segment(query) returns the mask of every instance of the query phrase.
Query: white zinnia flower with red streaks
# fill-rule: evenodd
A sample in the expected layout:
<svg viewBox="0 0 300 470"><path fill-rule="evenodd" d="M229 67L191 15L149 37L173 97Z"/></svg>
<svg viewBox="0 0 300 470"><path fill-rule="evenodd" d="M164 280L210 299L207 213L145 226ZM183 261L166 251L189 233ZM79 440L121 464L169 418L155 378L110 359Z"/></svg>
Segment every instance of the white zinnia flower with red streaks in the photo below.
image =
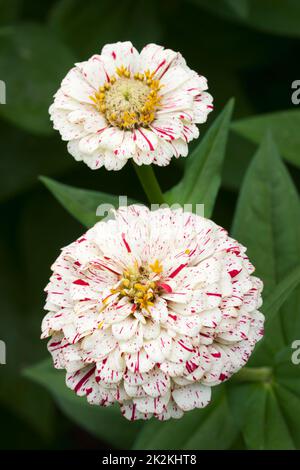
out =
<svg viewBox="0 0 300 470"><path fill-rule="evenodd" d="M55 129L59 130L63 140L68 141L68 151L76 160L83 161L92 169L97 169L103 166L109 170L120 170L131 157L138 165L152 163L162 166L168 165L172 157L188 156L188 142L200 135L196 124L205 122L208 114L212 109L212 96L206 92L207 80L189 68L181 54L154 44L146 45L139 54L130 41L104 45L100 55L95 55L85 62L78 63L69 72L62 82L60 88L55 95L55 99L49 110Z"/></svg>
<svg viewBox="0 0 300 470"><path fill-rule="evenodd" d="M56 368L65 369L67 385L79 395L84 395L91 404L107 406L116 402L120 403L122 414L129 419L148 419L153 415L159 419L180 418L185 411L204 407L210 402L211 388L227 379L246 363L257 341L262 337L264 317L258 310L261 305L262 282L252 275L254 268L247 258L245 248L229 236L225 230L209 220L181 210L162 209L152 212L144 206L134 205L116 210L114 219L98 223L75 242L64 248L52 267L53 273L46 289L48 296L45 308L49 311L42 322L42 338L51 337L48 346Z"/></svg>

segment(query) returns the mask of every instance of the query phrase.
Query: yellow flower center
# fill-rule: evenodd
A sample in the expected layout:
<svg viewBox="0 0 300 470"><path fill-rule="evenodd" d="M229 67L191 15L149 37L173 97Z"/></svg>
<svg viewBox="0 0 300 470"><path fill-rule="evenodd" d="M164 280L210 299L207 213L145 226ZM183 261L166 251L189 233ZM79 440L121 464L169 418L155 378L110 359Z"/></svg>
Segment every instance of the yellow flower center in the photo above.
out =
<svg viewBox="0 0 300 470"><path fill-rule="evenodd" d="M136 262L133 267L125 269L119 283L117 288L111 290L112 295L118 293L120 298L124 297L128 297L133 305L133 312L136 310L144 310L148 311L149 307L153 306L156 298L160 291L160 288L158 283L159 279L159 275L163 270L161 263L156 259L154 263L144 266L139 266Z"/></svg>
<svg viewBox="0 0 300 470"><path fill-rule="evenodd" d="M113 76L90 97L98 111L104 115L108 123L121 129L128 130L140 127L147 127L151 124L155 117L155 113L160 105L161 97L158 93L162 86L159 81L153 78L154 74L149 71L142 73L137 73L132 76L129 70L123 66L116 69L117 77Z"/></svg>

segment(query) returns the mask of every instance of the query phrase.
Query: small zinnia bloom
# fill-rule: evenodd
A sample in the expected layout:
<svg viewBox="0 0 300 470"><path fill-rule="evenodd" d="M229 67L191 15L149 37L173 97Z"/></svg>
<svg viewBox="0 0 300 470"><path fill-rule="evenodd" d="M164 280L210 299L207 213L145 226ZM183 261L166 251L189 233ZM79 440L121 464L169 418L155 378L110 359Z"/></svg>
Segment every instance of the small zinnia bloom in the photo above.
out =
<svg viewBox="0 0 300 470"><path fill-rule="evenodd" d="M205 122L208 114L212 109L212 96L206 92L207 80L189 68L181 54L154 44L149 44L139 53L130 42L119 42L104 46L100 55L94 55L87 61L78 63L69 72L62 82L49 111L55 129L59 130L63 140L68 141L68 151L76 160L83 161L92 169L97 169L103 166L109 170L120 170L131 157L138 165L152 163L162 166L168 165L172 157L188 156L188 142L200 135L196 124Z"/></svg>
<svg viewBox="0 0 300 470"><path fill-rule="evenodd" d="M264 317L258 310L261 305L262 282L252 275L254 268L245 254L246 249L228 235L226 231L208 219L180 210L160 209L154 212L141 205L116 210L114 220L99 222L78 240L64 248L52 267L53 273L46 289L48 296L45 308L49 311L42 322L42 338L51 337L48 346L56 368L65 369L67 385L91 404L107 406L116 402L120 403L122 414L129 419L147 419L153 416L161 420L181 417L185 411L205 407L210 401L212 387L226 380L246 363L257 341L262 337Z"/></svg>

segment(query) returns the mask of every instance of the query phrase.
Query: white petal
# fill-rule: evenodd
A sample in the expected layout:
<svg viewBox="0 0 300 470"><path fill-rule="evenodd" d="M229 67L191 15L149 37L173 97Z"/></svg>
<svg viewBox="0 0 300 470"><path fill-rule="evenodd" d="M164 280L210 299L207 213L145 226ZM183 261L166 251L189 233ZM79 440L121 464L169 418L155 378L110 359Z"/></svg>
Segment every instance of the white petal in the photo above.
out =
<svg viewBox="0 0 300 470"><path fill-rule="evenodd" d="M103 331L104 330L96 330L93 334L89 336L84 338L82 342L82 347L85 352L88 356L92 356L93 360L97 358L99 360L106 357L107 354L114 350L117 345L117 342L113 335L107 330Z"/></svg>
<svg viewBox="0 0 300 470"><path fill-rule="evenodd" d="M143 327L143 331L144 339L147 340L151 340L155 339L159 336L160 332L160 326L159 322L155 322L150 318Z"/></svg>
<svg viewBox="0 0 300 470"><path fill-rule="evenodd" d="M146 372L147 372L152 369L155 365L155 361L151 360L149 356L143 348L142 350L138 351L140 352L129 354L125 354L126 365L127 365L129 371L136 373L136 372L144 374Z"/></svg>
<svg viewBox="0 0 300 470"><path fill-rule="evenodd" d="M83 77L79 69L77 68L72 68L62 82L61 87L63 93L72 98L80 102L91 104L93 103L90 97L94 94L95 90Z"/></svg>
<svg viewBox="0 0 300 470"><path fill-rule="evenodd" d="M122 352L131 353L138 353L141 348L143 344L143 335L141 327L141 325L140 324L135 334L128 340L120 341L119 344L120 348Z"/></svg>
<svg viewBox="0 0 300 470"><path fill-rule="evenodd" d="M119 158L114 152L107 150L105 152L105 157L104 164L106 169L108 170L112 170L116 171L121 169L125 165L127 160L123 158Z"/></svg>
<svg viewBox="0 0 300 470"><path fill-rule="evenodd" d="M82 138L82 137L86 136L87 132L81 124L74 123L70 122L69 117L69 111L58 109L52 106L49 111L50 111L51 119L53 122L53 127L60 132L62 139L67 141L69 140Z"/></svg>
<svg viewBox="0 0 300 470"><path fill-rule="evenodd" d="M146 420L151 418L152 415L148 413L142 413L138 410L136 405L131 401L127 402L124 402L120 407L122 415L127 419L132 421L140 419Z"/></svg>
<svg viewBox="0 0 300 470"><path fill-rule="evenodd" d="M136 145L133 139L133 132L131 131L124 131L124 136L122 141L118 146L118 148L115 148L114 152L117 157L122 159L126 159L126 160L134 154L136 147Z"/></svg>
<svg viewBox="0 0 300 470"><path fill-rule="evenodd" d="M203 92L197 96L196 97L194 101L193 114L194 112L194 122L198 123L202 123L206 122L209 113L213 110L213 104L212 106L213 99L212 97L209 93Z"/></svg>
<svg viewBox="0 0 300 470"><path fill-rule="evenodd" d="M161 79L160 82L163 86L162 91L161 89L161 94L169 93L171 91L179 87L190 78L190 74L183 68L179 66L174 66L176 67L172 67L168 70L166 72Z"/></svg>
<svg viewBox="0 0 300 470"><path fill-rule="evenodd" d="M100 385L95 383L95 385L87 390L87 395L86 393L88 403L95 405L107 407L112 405L114 401L114 397L112 391L109 390L100 386Z"/></svg>
<svg viewBox="0 0 300 470"><path fill-rule="evenodd" d="M112 61L115 68L122 66L122 65L127 68L133 73L137 71L139 55L136 49L135 49L130 41L123 42L119 42L111 44L105 45L101 51L101 55L109 57Z"/></svg>
<svg viewBox="0 0 300 470"><path fill-rule="evenodd" d="M95 382L94 380L95 366L89 366L79 370L73 373L66 376L66 383L68 387L75 391L76 395L82 396L86 395L89 388L93 387Z"/></svg>
<svg viewBox="0 0 300 470"><path fill-rule="evenodd" d="M136 144L139 149L146 152L150 152L154 151L157 145L158 141L157 136L151 131L144 128L138 128L134 133L134 137L133 137Z"/></svg>
<svg viewBox="0 0 300 470"><path fill-rule="evenodd" d="M145 392L152 397L157 397L165 395L169 391L170 385L170 377L161 371L161 370L157 368L147 374L148 381L144 384L142 386Z"/></svg>
<svg viewBox="0 0 300 470"><path fill-rule="evenodd" d="M178 120L159 117L150 125L151 128L155 134L162 139L170 141L177 139L181 137L183 132L182 123Z"/></svg>
<svg viewBox="0 0 300 470"><path fill-rule="evenodd" d="M113 307L109 307L104 311L103 316L103 318L106 324L111 324L118 323L121 321L125 320L128 316L132 314L132 305L128 302L121 302L121 300L118 304L114 305L111 306Z"/></svg>
<svg viewBox="0 0 300 470"><path fill-rule="evenodd" d="M138 385L129 384L128 382L124 381L124 388L126 392L126 393L130 398L135 397L146 397L147 395L145 391L143 390L142 386Z"/></svg>
<svg viewBox="0 0 300 470"><path fill-rule="evenodd" d="M179 408L173 400L170 400L168 404L166 409L160 414L155 414L156 418L161 421L165 421L171 419L171 418L175 419L179 419L183 416L184 412Z"/></svg>
<svg viewBox="0 0 300 470"><path fill-rule="evenodd" d="M142 413L152 413L159 414L166 410L170 397L170 392L169 389L165 395L153 398L148 396L146 397L137 398L133 398L133 401L136 405L138 410Z"/></svg>
<svg viewBox="0 0 300 470"><path fill-rule="evenodd" d="M103 62L101 60L101 56L97 55L93 55L88 61L75 64L80 71L83 77L96 92L100 86L102 86L107 79L107 77L103 66Z"/></svg>
<svg viewBox="0 0 300 470"><path fill-rule="evenodd" d="M149 307L149 309L151 316L155 322L163 323L167 321L168 315L168 308L167 303L164 299L160 298L159 298L155 301L154 305Z"/></svg>
<svg viewBox="0 0 300 470"><path fill-rule="evenodd" d="M136 332L138 324L138 320L137 320L132 317L127 317L126 319L119 323L114 323L112 326L112 332L116 339L122 341L130 339Z"/></svg>
<svg viewBox="0 0 300 470"><path fill-rule="evenodd" d="M100 139L99 141L102 147L112 150L114 149L118 149L122 142L123 141L124 133L125 132L120 129L115 127L108 127L105 131L100 134Z"/></svg>
<svg viewBox="0 0 300 470"><path fill-rule="evenodd" d="M181 337L183 338L179 338L172 341L172 348L169 353L168 351L167 358L167 359L171 361L176 363L180 363L185 362L190 358L194 351L194 349L190 340L190 338L186 337Z"/></svg>
<svg viewBox="0 0 300 470"><path fill-rule="evenodd" d="M174 150L173 153L176 158L177 158L181 156L186 157L188 154L188 146L186 142L182 139L177 139L170 142L170 144Z"/></svg>
<svg viewBox="0 0 300 470"><path fill-rule="evenodd" d="M169 49L165 49L161 46L154 44L149 44L143 48L140 54L140 70L142 71L149 70L155 73L155 77L160 78L164 74L169 67L173 60L177 57L177 53Z"/></svg>
<svg viewBox="0 0 300 470"><path fill-rule="evenodd" d="M172 393L172 396L177 405L184 411L188 411L197 408L202 408L208 405L210 401L211 395L211 388L200 384L195 383L195 384L188 385L174 390Z"/></svg>
<svg viewBox="0 0 300 470"><path fill-rule="evenodd" d="M147 353L152 360L157 363L161 363L170 354L172 346L172 340L170 336L166 333L162 332L158 338L148 342L144 342L144 348Z"/></svg>

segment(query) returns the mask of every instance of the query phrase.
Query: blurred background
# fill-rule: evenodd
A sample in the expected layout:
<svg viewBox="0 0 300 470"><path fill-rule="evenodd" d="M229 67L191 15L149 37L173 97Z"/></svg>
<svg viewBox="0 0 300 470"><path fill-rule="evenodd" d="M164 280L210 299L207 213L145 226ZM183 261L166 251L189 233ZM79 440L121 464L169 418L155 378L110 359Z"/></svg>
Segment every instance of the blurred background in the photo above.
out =
<svg viewBox="0 0 300 470"><path fill-rule="evenodd" d="M144 201L144 195L129 164L120 172L92 171L68 155L65 144L51 127L47 110L62 79L73 64L99 52L105 43L130 39L138 49L151 41L182 52L190 67L208 78L209 90L214 97L215 111L209 116L208 127L232 95L236 100L234 120L281 110L293 110L297 115L297 107L291 102L292 82L300 78L299 64L300 32L300 3L296 0L146 0L142 1L120 0L113 2L106 0L0 0L0 79L6 83L6 104L0 104L0 189L2 230L0 234L1 278L1 303L0 340L5 341L7 349L7 365L0 365L0 447L4 449L40 449L106 448L107 444L100 442L77 426L61 413L48 392L21 375L24 368L48 356L45 343L39 340L44 298L43 290L50 276L50 265L57 256L60 248L79 236L85 229L69 215L38 180L38 175L46 175L75 186L131 196ZM229 230L241 181L256 146L235 132L231 132L225 161L223 182L214 213L214 220ZM184 163L183 159L164 169L158 169L157 174L164 190L179 181ZM299 188L300 174L292 143L285 156L294 181ZM285 134L283 142L289 142L289 136Z"/></svg>

